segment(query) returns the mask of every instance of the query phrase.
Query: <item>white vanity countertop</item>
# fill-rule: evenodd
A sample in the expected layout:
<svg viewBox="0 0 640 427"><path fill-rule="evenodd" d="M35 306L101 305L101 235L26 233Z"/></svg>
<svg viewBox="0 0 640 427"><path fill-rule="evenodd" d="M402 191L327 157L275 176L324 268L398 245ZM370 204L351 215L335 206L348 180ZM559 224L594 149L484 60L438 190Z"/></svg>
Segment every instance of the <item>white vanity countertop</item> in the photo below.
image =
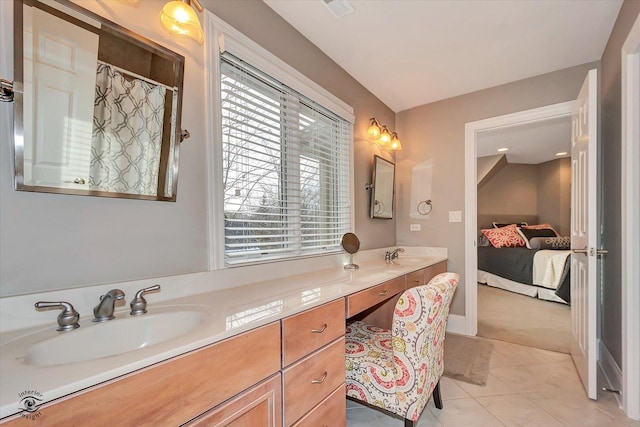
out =
<svg viewBox="0 0 640 427"><path fill-rule="evenodd" d="M402 254L395 264L386 264L379 258L359 261L360 270L348 270L333 268L204 293L197 293L197 286L193 290L194 294L155 302L152 294L147 295L148 313L142 316L162 315L166 310L193 310L204 313L205 320L198 328L172 339L144 348L94 360L51 366L33 366L25 363L25 355L31 346L45 339L76 332L57 332L55 323L18 330L5 331L0 336L0 418L20 412L21 392L34 391L42 394L42 399L46 402L205 346L359 291L419 269L447 260L446 249L439 251L416 251L409 255ZM116 318L108 322L135 322L137 318L129 316L128 306L116 310ZM93 323L90 316L82 316L78 331L99 328L104 324ZM0 298L2 323L9 310L10 298ZM30 300L36 301L39 295L33 295ZM82 350L70 348L72 352Z"/></svg>

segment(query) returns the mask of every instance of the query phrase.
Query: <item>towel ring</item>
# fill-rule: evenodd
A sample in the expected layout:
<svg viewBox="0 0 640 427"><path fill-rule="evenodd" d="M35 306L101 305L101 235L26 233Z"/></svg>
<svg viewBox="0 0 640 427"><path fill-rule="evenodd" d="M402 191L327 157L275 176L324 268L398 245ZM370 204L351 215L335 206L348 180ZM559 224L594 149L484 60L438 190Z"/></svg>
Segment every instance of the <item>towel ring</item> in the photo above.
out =
<svg viewBox="0 0 640 427"><path fill-rule="evenodd" d="M431 212L433 208L431 199L427 199L429 200L420 201L417 206L417 212L421 215L427 215Z"/></svg>

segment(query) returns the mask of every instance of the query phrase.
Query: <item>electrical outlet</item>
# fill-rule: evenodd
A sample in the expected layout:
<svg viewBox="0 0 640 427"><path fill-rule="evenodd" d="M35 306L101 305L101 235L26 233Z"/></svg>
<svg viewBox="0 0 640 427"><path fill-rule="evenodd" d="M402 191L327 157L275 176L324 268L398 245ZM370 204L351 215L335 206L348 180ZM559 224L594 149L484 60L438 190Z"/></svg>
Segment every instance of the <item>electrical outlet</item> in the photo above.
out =
<svg viewBox="0 0 640 427"><path fill-rule="evenodd" d="M421 224L410 224L410 230L413 231L421 231Z"/></svg>
<svg viewBox="0 0 640 427"><path fill-rule="evenodd" d="M449 211L449 222L451 223L456 222L460 222L462 221L461 216L461 211Z"/></svg>

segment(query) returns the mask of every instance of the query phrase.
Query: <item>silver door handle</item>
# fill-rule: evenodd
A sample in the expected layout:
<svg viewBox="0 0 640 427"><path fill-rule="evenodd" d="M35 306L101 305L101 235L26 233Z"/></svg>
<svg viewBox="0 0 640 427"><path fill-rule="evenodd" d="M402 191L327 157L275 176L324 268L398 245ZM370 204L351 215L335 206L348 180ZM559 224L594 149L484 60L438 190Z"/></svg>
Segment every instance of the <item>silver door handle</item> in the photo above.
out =
<svg viewBox="0 0 640 427"><path fill-rule="evenodd" d="M604 249L600 249L596 250L596 252L598 255L608 254L608 250Z"/></svg>
<svg viewBox="0 0 640 427"><path fill-rule="evenodd" d="M572 249L572 252L575 253L584 254L588 254L588 249L586 245L584 248L585 249Z"/></svg>

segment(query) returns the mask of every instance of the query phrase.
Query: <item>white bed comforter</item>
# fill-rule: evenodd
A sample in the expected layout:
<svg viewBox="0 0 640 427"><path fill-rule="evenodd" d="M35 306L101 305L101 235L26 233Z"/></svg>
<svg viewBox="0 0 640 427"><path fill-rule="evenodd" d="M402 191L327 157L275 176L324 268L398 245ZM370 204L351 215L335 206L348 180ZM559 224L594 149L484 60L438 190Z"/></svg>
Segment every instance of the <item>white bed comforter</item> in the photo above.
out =
<svg viewBox="0 0 640 427"><path fill-rule="evenodd" d="M570 250L540 250L534 254L533 269L533 283L536 285L546 287L546 288L557 289L561 282L565 264L571 252Z"/></svg>

